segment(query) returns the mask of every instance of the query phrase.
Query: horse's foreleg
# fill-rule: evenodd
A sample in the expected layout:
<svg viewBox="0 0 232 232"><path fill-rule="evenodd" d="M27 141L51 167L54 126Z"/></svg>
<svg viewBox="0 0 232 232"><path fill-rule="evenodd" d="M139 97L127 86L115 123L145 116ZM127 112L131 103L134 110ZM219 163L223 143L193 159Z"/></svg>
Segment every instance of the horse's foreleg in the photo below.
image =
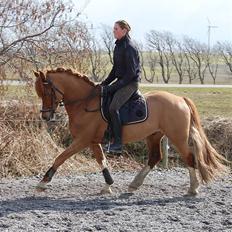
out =
<svg viewBox="0 0 232 232"><path fill-rule="evenodd" d="M43 178L37 186L37 190L43 190L46 188L46 184L51 181L53 176L57 170L60 165L61 165L69 158L74 154L80 151L86 147L85 143L82 142L77 140L74 140L72 144L63 152L56 158L54 163L51 168L47 171Z"/></svg>
<svg viewBox="0 0 232 232"><path fill-rule="evenodd" d="M111 176L107 166L107 162L101 146L100 144L92 144L91 147L92 150L96 159L98 164L99 164L105 180L105 185L101 192L103 194L108 193L112 193L112 191L110 187L114 182Z"/></svg>

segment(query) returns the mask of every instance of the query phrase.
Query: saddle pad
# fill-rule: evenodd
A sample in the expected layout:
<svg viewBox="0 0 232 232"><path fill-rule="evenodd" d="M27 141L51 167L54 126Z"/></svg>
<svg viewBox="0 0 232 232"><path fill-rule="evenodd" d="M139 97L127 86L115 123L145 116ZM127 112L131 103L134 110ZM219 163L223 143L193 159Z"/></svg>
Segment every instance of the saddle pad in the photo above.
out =
<svg viewBox="0 0 232 232"><path fill-rule="evenodd" d="M122 125L126 125L138 123L143 122L148 118L148 109L146 100L139 90L138 91L134 93L128 101L121 107L119 111L122 124ZM107 123L109 119L109 107L112 100L112 97L109 96L105 97L102 96L104 94L101 94L101 113L102 117ZM101 93L102 93L103 89L101 89Z"/></svg>

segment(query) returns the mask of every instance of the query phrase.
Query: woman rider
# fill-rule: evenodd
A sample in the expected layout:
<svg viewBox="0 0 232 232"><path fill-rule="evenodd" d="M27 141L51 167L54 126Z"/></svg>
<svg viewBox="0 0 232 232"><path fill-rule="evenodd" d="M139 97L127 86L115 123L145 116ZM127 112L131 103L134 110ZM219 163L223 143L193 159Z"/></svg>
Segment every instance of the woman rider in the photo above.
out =
<svg viewBox="0 0 232 232"><path fill-rule="evenodd" d="M115 23L113 31L115 39L116 39L113 57L113 66L111 71L109 75L101 84L103 87L103 93L105 96L109 94L114 96L109 108L110 117L111 121L110 123L112 128L114 138L114 142L110 145L109 152L112 153L122 153L121 124L119 110L128 100L138 89L138 84L140 77L141 72L139 55L138 51L136 47L131 40L129 33L131 29L128 23L124 20L120 20Z"/></svg>

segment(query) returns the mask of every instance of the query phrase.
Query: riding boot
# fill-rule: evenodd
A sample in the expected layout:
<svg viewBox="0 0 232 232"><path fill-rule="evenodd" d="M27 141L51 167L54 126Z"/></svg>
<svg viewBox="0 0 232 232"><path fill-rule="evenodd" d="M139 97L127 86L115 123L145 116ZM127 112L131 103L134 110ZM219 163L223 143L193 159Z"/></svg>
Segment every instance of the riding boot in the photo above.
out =
<svg viewBox="0 0 232 232"><path fill-rule="evenodd" d="M110 135L111 137L111 128L109 123L108 121L108 126L104 133L101 143L102 146L109 144L109 143L111 140Z"/></svg>
<svg viewBox="0 0 232 232"><path fill-rule="evenodd" d="M108 150L109 153L118 153L118 154L122 153L122 147L121 130L121 121L119 113L119 111L114 111L116 112L112 112L110 116L111 118L111 123L114 139L114 141L110 146Z"/></svg>

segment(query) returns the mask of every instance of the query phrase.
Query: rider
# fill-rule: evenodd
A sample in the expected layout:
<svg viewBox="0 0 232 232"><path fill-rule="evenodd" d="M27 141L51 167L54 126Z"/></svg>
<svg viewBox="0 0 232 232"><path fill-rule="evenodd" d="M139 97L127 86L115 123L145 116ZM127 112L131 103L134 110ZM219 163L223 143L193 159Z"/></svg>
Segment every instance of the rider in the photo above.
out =
<svg viewBox="0 0 232 232"><path fill-rule="evenodd" d="M113 66L111 71L109 75L101 84L103 87L103 94L106 95L110 94L113 95L113 98L109 108L110 117L111 125L113 131L114 141L110 146L109 151L111 153L122 153L121 124L119 110L123 104L127 102L130 97L138 90L138 82L140 79L141 70L138 50L132 41L129 35L131 28L128 23L124 20L120 20L115 23L113 31L115 39L116 39L113 57ZM117 80L114 82L112 81Z"/></svg>

